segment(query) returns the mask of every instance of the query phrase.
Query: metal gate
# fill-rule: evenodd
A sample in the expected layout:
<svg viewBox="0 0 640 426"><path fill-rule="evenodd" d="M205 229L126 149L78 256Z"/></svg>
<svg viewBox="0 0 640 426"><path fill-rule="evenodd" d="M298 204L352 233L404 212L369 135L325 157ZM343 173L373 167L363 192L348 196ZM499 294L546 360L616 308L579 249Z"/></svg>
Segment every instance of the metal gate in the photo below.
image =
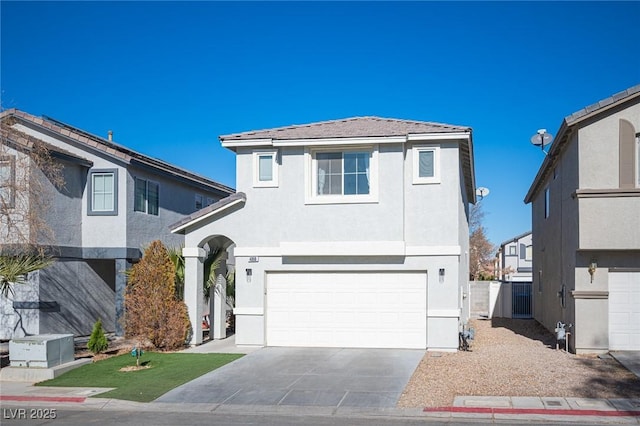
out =
<svg viewBox="0 0 640 426"><path fill-rule="evenodd" d="M512 318L532 318L532 282L512 282Z"/></svg>

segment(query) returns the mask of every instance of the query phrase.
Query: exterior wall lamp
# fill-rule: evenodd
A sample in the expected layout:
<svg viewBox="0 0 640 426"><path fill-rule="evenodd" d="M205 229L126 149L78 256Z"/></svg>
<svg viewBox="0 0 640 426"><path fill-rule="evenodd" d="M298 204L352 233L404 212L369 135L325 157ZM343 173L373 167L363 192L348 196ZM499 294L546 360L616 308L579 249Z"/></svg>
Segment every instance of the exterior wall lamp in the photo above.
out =
<svg viewBox="0 0 640 426"><path fill-rule="evenodd" d="M440 268L439 271L439 282L442 283L444 282L445 274L445 270L444 268Z"/></svg>
<svg viewBox="0 0 640 426"><path fill-rule="evenodd" d="M588 270L589 273L591 278L591 283L593 282L593 278L595 273L597 269L597 263L595 259L593 259L589 265Z"/></svg>

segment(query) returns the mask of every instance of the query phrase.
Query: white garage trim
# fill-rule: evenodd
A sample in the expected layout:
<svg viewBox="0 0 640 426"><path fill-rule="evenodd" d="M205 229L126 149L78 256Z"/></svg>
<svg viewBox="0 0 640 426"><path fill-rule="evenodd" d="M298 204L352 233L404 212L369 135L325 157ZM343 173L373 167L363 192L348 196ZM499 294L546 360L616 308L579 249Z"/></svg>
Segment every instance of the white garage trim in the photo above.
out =
<svg viewBox="0 0 640 426"><path fill-rule="evenodd" d="M617 272L609 272L609 350L640 350L640 272Z"/></svg>
<svg viewBox="0 0 640 426"><path fill-rule="evenodd" d="M425 349L427 345L427 272L273 272L266 275L265 318L266 346L345 347L386 348L408 348Z"/></svg>

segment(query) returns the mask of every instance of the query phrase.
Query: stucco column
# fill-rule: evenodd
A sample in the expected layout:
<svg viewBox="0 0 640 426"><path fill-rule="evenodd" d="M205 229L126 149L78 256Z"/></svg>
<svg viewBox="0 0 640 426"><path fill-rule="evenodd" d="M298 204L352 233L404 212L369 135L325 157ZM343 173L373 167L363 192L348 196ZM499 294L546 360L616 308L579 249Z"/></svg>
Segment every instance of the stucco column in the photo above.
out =
<svg viewBox="0 0 640 426"><path fill-rule="evenodd" d="M125 313L125 302L124 298L126 290L127 279L126 272L131 266L131 262L126 259L115 259L115 328L116 336L124 336L124 325L121 323Z"/></svg>
<svg viewBox="0 0 640 426"><path fill-rule="evenodd" d="M226 263L227 253L222 253L220 260L220 264L218 268L215 272L216 276L215 286L213 298L213 316L211 320L211 326L213 329L213 339L222 339L226 338L226 268Z"/></svg>
<svg viewBox="0 0 640 426"><path fill-rule="evenodd" d="M206 251L201 248L184 247L182 251L185 261L185 269L184 300L187 306L189 317L193 331L189 345L196 345L202 343L202 308L201 304L202 294L203 272L203 261L206 255Z"/></svg>

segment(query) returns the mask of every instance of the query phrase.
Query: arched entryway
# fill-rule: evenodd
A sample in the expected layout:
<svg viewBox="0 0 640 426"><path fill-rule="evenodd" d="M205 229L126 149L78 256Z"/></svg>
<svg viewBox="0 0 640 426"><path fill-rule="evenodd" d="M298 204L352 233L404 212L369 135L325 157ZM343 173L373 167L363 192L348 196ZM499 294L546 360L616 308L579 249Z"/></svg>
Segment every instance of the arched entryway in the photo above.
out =
<svg viewBox="0 0 640 426"><path fill-rule="evenodd" d="M215 339L221 339L226 337L227 290L227 271L234 266L233 252L234 242L228 237L221 235L213 235L204 239L195 247L185 247L182 252L185 259L185 283L184 300L187 305L193 332L189 343L194 346L203 342L203 315L209 315L210 326L209 335ZM212 281L209 292L209 304L204 303L205 298L203 291L205 281L209 279L209 271L207 267L211 267ZM213 267L208 265L213 260L213 253L217 253Z"/></svg>

